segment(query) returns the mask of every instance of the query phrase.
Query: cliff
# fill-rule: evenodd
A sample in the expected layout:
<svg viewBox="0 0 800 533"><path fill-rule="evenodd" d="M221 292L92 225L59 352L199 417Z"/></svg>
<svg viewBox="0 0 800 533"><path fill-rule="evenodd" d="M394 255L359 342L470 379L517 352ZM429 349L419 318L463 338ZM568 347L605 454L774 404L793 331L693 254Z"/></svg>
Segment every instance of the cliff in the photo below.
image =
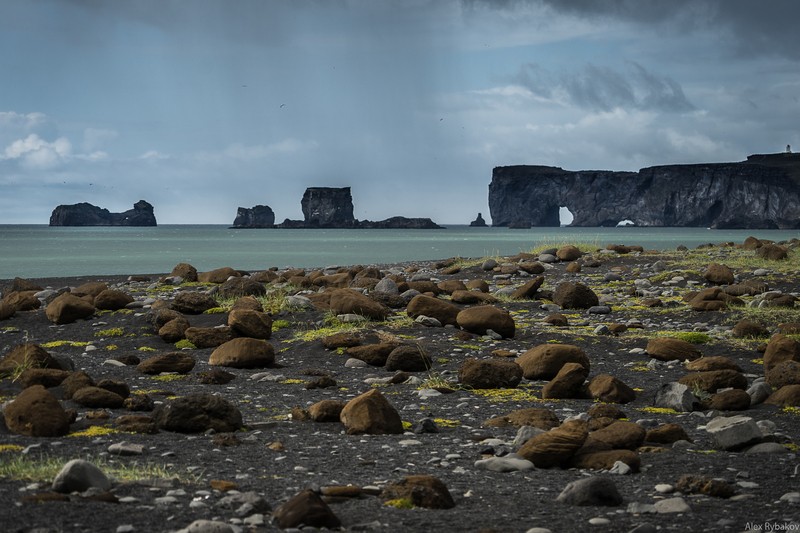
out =
<svg viewBox="0 0 800 533"><path fill-rule="evenodd" d="M53 211L50 218L49 226L156 226L157 224L152 205L143 200L141 200L134 204L133 209L120 213L112 213L107 210L85 202L71 205L59 205Z"/></svg>
<svg viewBox="0 0 800 533"><path fill-rule="evenodd" d="M494 168L489 190L489 205L493 226L507 226L513 223L528 222L533 226L559 226L559 207L567 207L575 218L571 225L580 227L615 226L622 220L631 220L638 226L696 227L758 229L800 229L800 154L781 153L749 156L745 162L656 166L642 169L637 172L592 171L567 171L557 167L537 166L510 166Z"/></svg>
<svg viewBox="0 0 800 533"><path fill-rule="evenodd" d="M257 205L251 208L238 207L237 214L232 227L233 229L256 228L273 228L275 224L275 215L273 211L269 206L263 205Z"/></svg>
<svg viewBox="0 0 800 533"><path fill-rule="evenodd" d="M321 187L313 187L306 190L301 201L301 206L304 217L304 221L286 219L276 227L287 229L316 228L375 229L442 229L429 218L409 218L398 216L379 221L360 221L354 218L353 213L354 209L350 187L337 188Z"/></svg>

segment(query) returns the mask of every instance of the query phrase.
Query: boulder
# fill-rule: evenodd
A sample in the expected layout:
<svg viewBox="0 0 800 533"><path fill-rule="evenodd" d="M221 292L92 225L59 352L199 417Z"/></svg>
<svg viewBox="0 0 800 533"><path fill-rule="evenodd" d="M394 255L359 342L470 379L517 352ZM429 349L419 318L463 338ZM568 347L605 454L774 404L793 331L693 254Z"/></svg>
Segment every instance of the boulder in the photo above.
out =
<svg viewBox="0 0 800 533"><path fill-rule="evenodd" d="M742 369L733 361L729 358L724 356L710 356L708 357L702 357L689 362L685 365L687 370L696 372L700 372L720 370L732 370L738 372L742 372Z"/></svg>
<svg viewBox="0 0 800 533"><path fill-rule="evenodd" d="M435 509L449 509L455 507L455 503L446 485L436 477L428 475L410 475L398 482L388 484L381 493L381 498L386 500L407 499L416 507Z"/></svg>
<svg viewBox="0 0 800 533"><path fill-rule="evenodd" d="M756 255L761 258L769 260L784 260L788 258L788 249L782 246L775 244L765 244L756 249Z"/></svg>
<svg viewBox="0 0 800 533"><path fill-rule="evenodd" d="M766 380L768 384L777 389L787 385L800 385L800 362L792 360L787 360L779 363L771 368L766 374Z"/></svg>
<svg viewBox="0 0 800 533"><path fill-rule="evenodd" d="M234 333L245 337L249 337L259 339L270 339L272 332L272 320L271 316L264 312L248 309L232 309L228 315L227 323Z"/></svg>
<svg viewBox="0 0 800 533"><path fill-rule="evenodd" d="M712 439L716 448L726 450L736 450L741 449L748 445L757 443L762 440L762 432L756 423L752 418L740 415L729 417L717 417L708 422L705 429Z"/></svg>
<svg viewBox="0 0 800 533"><path fill-rule="evenodd" d="M505 338L513 338L515 333L515 325L514 320L507 311L491 305L484 305L475 307L468 308L458 313L456 320L458 326L467 331L481 335L485 335L489 329Z"/></svg>
<svg viewBox="0 0 800 533"><path fill-rule="evenodd" d="M189 321L182 317L171 320L162 326L158 331L158 336L164 341L170 343L174 343L184 339L186 330L191 327Z"/></svg>
<svg viewBox="0 0 800 533"><path fill-rule="evenodd" d="M492 427L515 427L520 428L526 426L533 427L548 431L552 429L556 428L560 425L560 421L554 412L548 409L540 408L526 408L514 411L506 415L495 417L484 422L484 425Z"/></svg>
<svg viewBox="0 0 800 533"><path fill-rule="evenodd" d="M145 374L152 375L157 375L166 372L170 373L187 374L193 369L196 363L195 358L185 352L172 352L154 356L144 360L137 365L137 370Z"/></svg>
<svg viewBox="0 0 800 533"><path fill-rule="evenodd" d="M704 273L704 277L709 283L717 285L728 285L733 284L735 280L733 272L728 266L716 263L710 263L707 267Z"/></svg>
<svg viewBox="0 0 800 533"><path fill-rule="evenodd" d="M537 276L537 277L527 282L518 288L511 294L511 298L515 300L528 299L533 299L544 281L544 276Z"/></svg>
<svg viewBox="0 0 800 533"><path fill-rule="evenodd" d="M603 428L589 433L589 441L601 443L611 449L625 449L634 450L641 446L645 439L646 435L646 430L637 424L629 421L618 420Z"/></svg>
<svg viewBox="0 0 800 533"><path fill-rule="evenodd" d="M490 294L475 290L456 290L451 295L451 301L460 304L470 305L477 304L490 304L495 303L498 301L496 297Z"/></svg>
<svg viewBox="0 0 800 533"><path fill-rule="evenodd" d="M800 385L787 385L782 387L770 395L763 403L767 404L775 405L784 407L789 406L796 407L800 407Z"/></svg>
<svg viewBox="0 0 800 533"><path fill-rule="evenodd" d="M526 379L551 379L556 376L564 364L572 362L581 364L589 371L590 367L589 360L585 352L580 348L573 345L552 343L554 344L543 344L530 349L515 360L523 368L523 374Z"/></svg>
<svg viewBox="0 0 800 533"><path fill-rule="evenodd" d="M668 423L666 424L662 424L646 432L645 442L650 442L658 444L672 444L675 442L683 440L691 442L691 439L683 427L675 423Z"/></svg>
<svg viewBox="0 0 800 533"><path fill-rule="evenodd" d="M646 349L647 354L652 358L662 361L671 361L676 360L680 361L697 359L702 356L701 352L692 344L686 341L680 339L661 337L663 338L654 338L649 340Z"/></svg>
<svg viewBox="0 0 800 533"><path fill-rule="evenodd" d="M709 409L720 411L743 411L749 409L751 405L751 397L746 391L736 388L723 391L713 395L707 403Z"/></svg>
<svg viewBox="0 0 800 533"><path fill-rule="evenodd" d="M599 304L599 300L596 294L586 286L580 283L574 282L562 282L557 285L552 298L553 302L558 305L563 309L588 309Z"/></svg>
<svg viewBox="0 0 800 533"><path fill-rule="evenodd" d="M272 516L276 524L283 529L304 527L335 529L341 527L341 521L319 495L310 489L306 489L297 494L275 510Z"/></svg>
<svg viewBox="0 0 800 533"><path fill-rule="evenodd" d="M386 369L390 371L421 372L430 370L432 367L432 359L417 345L401 345L392 350L388 356L385 365Z"/></svg>
<svg viewBox="0 0 800 533"><path fill-rule="evenodd" d="M119 290L111 289L105 289L96 296L94 300L94 305L97 309L104 310L117 310L125 308L128 304L133 302L134 298L127 293Z"/></svg>
<svg viewBox="0 0 800 533"><path fill-rule="evenodd" d="M623 501L622 497L613 481L609 478L605 477L590 477L579 479L568 484L555 500L565 504L580 506L619 506Z"/></svg>
<svg viewBox="0 0 800 533"><path fill-rule="evenodd" d="M16 381L23 389L35 385L41 385L47 388L58 386L70 375L71 371L49 368L28 368L17 377Z"/></svg>
<svg viewBox="0 0 800 533"><path fill-rule="evenodd" d="M700 407L700 401L691 391L687 385L676 382L672 382L661 385L654 399L654 406L660 408L665 408L680 412L690 412L695 410Z"/></svg>
<svg viewBox="0 0 800 533"><path fill-rule="evenodd" d="M189 327L184 332L185 338L198 348L215 348L231 340L232 336L231 327Z"/></svg>
<svg viewBox="0 0 800 533"><path fill-rule="evenodd" d="M209 359L209 365L236 368L262 368L271 366L275 360L274 349L270 343L262 339L257 339L246 337L232 339L222 344L213 351Z"/></svg>
<svg viewBox="0 0 800 533"><path fill-rule="evenodd" d="M433 297L421 294L411 299L406 308L408 316L414 319L421 315L429 317L435 318L443 325L457 325L457 317L461 310L459 307L449 302Z"/></svg>
<svg viewBox="0 0 800 533"><path fill-rule="evenodd" d="M624 463L630 468L632 472L638 472L641 465L641 460L638 454L634 451L625 449L597 450L581 450L570 459L568 467L593 470L612 470L618 462Z"/></svg>
<svg viewBox="0 0 800 533"><path fill-rule="evenodd" d="M477 389L514 388L520 383L523 374L522 369L516 362L496 359L482 359L470 358L465 361L460 368L458 374L459 382L464 386Z"/></svg>
<svg viewBox="0 0 800 533"><path fill-rule="evenodd" d="M117 394L106 389L94 386L88 386L80 389L72 395L72 400L83 407L94 408L107 408L114 409L121 408L124 403L124 398Z"/></svg>
<svg viewBox="0 0 800 533"><path fill-rule="evenodd" d="M232 277L222 282L218 289L217 294L222 298L236 298L246 296L262 296L266 294L266 289L264 284L247 277Z"/></svg>
<svg viewBox="0 0 800 533"><path fill-rule="evenodd" d="M74 295L79 296L91 296L92 300L98 296L102 292L109 289L107 283L98 281L93 282L87 282L78 286L71 291Z"/></svg>
<svg viewBox="0 0 800 533"><path fill-rule="evenodd" d="M546 468L565 465L583 445L588 435L587 422L580 420L574 420L564 423L557 428L533 437L526 442L517 452L522 457L534 463L537 468Z"/></svg>
<svg viewBox="0 0 800 533"><path fill-rule="evenodd" d="M347 403L340 414L340 420L344 425L348 434L403 434L402 421L399 414L395 409L377 389L373 389L358 396Z"/></svg>
<svg viewBox="0 0 800 533"><path fill-rule="evenodd" d="M186 263L178 263L172 270L169 277L178 277L182 278L186 282L198 282L198 274L197 269L190 264Z"/></svg>
<svg viewBox="0 0 800 533"><path fill-rule="evenodd" d="M0 320L5 320L9 319L15 315L17 310L15 306L12 304L4 301L0 301Z"/></svg>
<svg viewBox="0 0 800 533"><path fill-rule="evenodd" d="M583 254L580 249L573 245L565 245L559 248L558 248L555 255L561 261L569 262L574 261L580 258Z"/></svg>
<svg viewBox="0 0 800 533"><path fill-rule="evenodd" d="M202 283L206 283L221 284L228 280L231 277L241 277L241 273L230 267L222 267L206 272L198 273L198 281Z"/></svg>
<svg viewBox="0 0 800 533"><path fill-rule="evenodd" d="M95 465L83 459L73 459L65 464L55 477L52 483L52 490L61 493L84 492L91 488L99 489L101 491L107 491L111 489L112 484L108 477Z"/></svg>
<svg viewBox="0 0 800 533"><path fill-rule="evenodd" d="M308 412L311 419L317 422L339 422L341 413L346 403L339 400L323 400L313 404L308 408Z"/></svg>
<svg viewBox="0 0 800 533"><path fill-rule="evenodd" d="M209 295L195 291L185 291L179 293L175 298L172 304L174 310L184 314L195 315L201 314L207 310L218 307L218 302Z"/></svg>
<svg viewBox="0 0 800 533"><path fill-rule="evenodd" d="M768 343L763 357L764 361L764 371L767 373L780 363L789 360L800 362L800 342L781 334L774 334Z"/></svg>
<svg viewBox="0 0 800 533"><path fill-rule="evenodd" d="M71 293L63 293L51 301L47 306L45 310L45 314L50 321L56 324L68 324L80 319L88 318L95 313L95 307L90 303Z"/></svg>
<svg viewBox="0 0 800 533"><path fill-rule="evenodd" d="M371 344L360 346L355 346L347 349L346 354L356 359L363 361L372 366L376 366L380 367L385 365L389 356L394 349L398 347L399 344L392 342Z"/></svg>
<svg viewBox="0 0 800 533"><path fill-rule="evenodd" d="M41 306L41 301L36 297L37 291L12 291L4 296L2 300L3 304L12 308L19 312L29 311L39 309Z"/></svg>
<svg viewBox="0 0 800 533"><path fill-rule="evenodd" d="M223 398L215 395L204 393L193 393L186 396L178 398L166 404L159 405L153 413L153 417L158 427L165 430L182 433L201 433L211 429L217 432L233 432L243 427L241 412L231 403Z"/></svg>
<svg viewBox="0 0 800 533"><path fill-rule="evenodd" d="M63 370L61 364L39 345L31 343L14 346L0 361L0 377L7 376L19 371L21 369L40 368L57 369Z"/></svg>
<svg viewBox="0 0 800 533"><path fill-rule="evenodd" d="M585 390L583 385L589 371L582 364L569 362L564 364L555 377L542 388L541 395L542 399L556 399L579 398L585 397Z"/></svg>
<svg viewBox="0 0 800 533"><path fill-rule="evenodd" d="M588 387L588 391L592 398L608 403L616 403L623 404L631 402L636 399L636 392L630 387L616 377L606 374L599 374L590 381Z"/></svg>
<svg viewBox="0 0 800 533"><path fill-rule="evenodd" d="M25 389L17 395L17 397L6 405L3 411L5 423L9 431L15 434L37 437L58 437L66 435L69 431L70 417L56 398L41 385L35 385Z"/></svg>
<svg viewBox="0 0 800 533"><path fill-rule="evenodd" d="M356 314L370 319L379 320L385 320L390 313L388 308L357 291L349 289L335 289L331 295L330 300L330 307L331 311L337 314Z"/></svg>
<svg viewBox="0 0 800 533"><path fill-rule="evenodd" d="M693 390L698 389L705 392L714 393L719 389L732 388L747 390L747 379L740 373L733 370L713 370L715 371L697 372L691 373L681 377L678 382L686 385Z"/></svg>

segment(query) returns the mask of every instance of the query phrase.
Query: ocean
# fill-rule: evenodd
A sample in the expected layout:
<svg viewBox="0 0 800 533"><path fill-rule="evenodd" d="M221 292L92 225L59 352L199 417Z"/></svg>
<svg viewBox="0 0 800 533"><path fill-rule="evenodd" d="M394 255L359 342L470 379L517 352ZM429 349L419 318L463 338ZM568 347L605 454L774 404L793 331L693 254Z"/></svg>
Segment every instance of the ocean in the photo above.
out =
<svg viewBox="0 0 800 533"><path fill-rule="evenodd" d="M253 271L286 266L309 268L336 265L381 264L454 257L480 257L494 255L512 255L543 244L560 244L572 242L588 242L604 248L607 244L640 245L648 249L671 250L682 244L691 248L704 243L741 242L750 235L779 241L800 237L800 232L784 230L712 230L696 228L649 228L627 227L605 228L536 228L525 230L490 227L474 228L463 225L453 225L441 230L251 229L230 229L224 225L163 225L156 227L52 227L45 225L0 225L0 279L62 277L89 275L167 274L177 263L186 262L203 271L225 266Z"/></svg>

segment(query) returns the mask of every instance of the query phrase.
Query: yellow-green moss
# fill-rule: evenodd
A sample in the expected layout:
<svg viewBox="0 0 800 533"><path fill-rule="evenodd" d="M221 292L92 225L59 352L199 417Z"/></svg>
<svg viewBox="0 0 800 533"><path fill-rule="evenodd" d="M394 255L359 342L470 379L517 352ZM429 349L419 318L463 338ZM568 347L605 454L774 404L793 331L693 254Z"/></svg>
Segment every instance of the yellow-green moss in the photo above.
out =
<svg viewBox="0 0 800 533"><path fill-rule="evenodd" d="M24 447L19 445L13 444L0 444L0 453L15 452L19 452L25 449L24 448Z"/></svg>
<svg viewBox="0 0 800 533"><path fill-rule="evenodd" d="M164 382L169 382L181 380L186 378L186 375L180 374L161 374L156 376L152 376L152 379L157 381Z"/></svg>
<svg viewBox="0 0 800 533"><path fill-rule="evenodd" d="M438 426L443 427L452 428L459 427L462 423L458 420L453 419L437 418L432 419Z"/></svg>
<svg viewBox="0 0 800 533"><path fill-rule="evenodd" d="M643 412L658 414L679 414L679 412L671 408L659 407L644 407L640 409Z"/></svg>
<svg viewBox="0 0 800 533"><path fill-rule="evenodd" d="M76 347L84 347L89 345L91 343L83 341L61 340L57 340L40 344L41 348L49 349L61 347L65 346Z"/></svg>
<svg viewBox="0 0 800 533"><path fill-rule="evenodd" d="M147 352L153 352L157 351L155 348L144 346L137 348L138 351Z"/></svg>
<svg viewBox="0 0 800 533"><path fill-rule="evenodd" d="M93 334L97 337L108 337L123 336L124 332L123 328L119 327L115 328L111 328L102 330L99 330Z"/></svg>
<svg viewBox="0 0 800 533"><path fill-rule="evenodd" d="M92 426L84 430L69 433L67 436L70 437L95 437L113 434L121 433L120 431L114 428L109 427L105 426Z"/></svg>
<svg viewBox="0 0 800 533"><path fill-rule="evenodd" d="M286 379L279 382L279 383L284 384L300 384L305 383L305 381L301 379L291 378L290 379Z"/></svg>
<svg viewBox="0 0 800 533"><path fill-rule="evenodd" d="M287 328L291 326L291 324L288 320L280 319L278 320L273 321L272 326L272 330L275 331L279 331L279 330Z"/></svg>
<svg viewBox="0 0 800 533"><path fill-rule="evenodd" d="M412 429L413 425L410 421L402 421L402 428L406 431L408 431Z"/></svg>
<svg viewBox="0 0 800 533"><path fill-rule="evenodd" d="M118 345L112 344L110 344L105 347L106 350L111 351L117 350L119 348Z"/></svg>
<svg viewBox="0 0 800 533"><path fill-rule="evenodd" d="M175 347L178 349L195 349L197 348L193 343L186 339L183 339L175 343Z"/></svg>
<svg viewBox="0 0 800 533"><path fill-rule="evenodd" d="M792 406L786 406L781 410L786 413L796 415L800 415L800 407Z"/></svg>
<svg viewBox="0 0 800 533"><path fill-rule="evenodd" d="M523 402L527 401L540 402L541 398L537 397L532 391L517 388L515 389L470 389L471 393L485 398L491 402Z"/></svg>
<svg viewBox="0 0 800 533"><path fill-rule="evenodd" d="M221 307L213 307L203 311L203 314L216 314L225 313L231 310L229 309L231 308Z"/></svg>
<svg viewBox="0 0 800 533"><path fill-rule="evenodd" d="M411 509L415 508L415 507L411 499L407 498L397 498L399 499L394 499L383 502L385 506L393 507L397 509Z"/></svg>

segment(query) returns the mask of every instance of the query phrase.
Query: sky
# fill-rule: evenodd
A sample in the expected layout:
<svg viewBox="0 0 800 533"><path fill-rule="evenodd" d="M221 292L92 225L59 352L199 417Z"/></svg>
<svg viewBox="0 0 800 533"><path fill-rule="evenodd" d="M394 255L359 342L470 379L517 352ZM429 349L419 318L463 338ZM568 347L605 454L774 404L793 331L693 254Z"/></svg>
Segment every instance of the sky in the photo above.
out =
<svg viewBox="0 0 800 533"><path fill-rule="evenodd" d="M88 202L119 213L143 198L154 205L158 224L231 224L239 207L269 204L278 219L302 219L300 200L306 187L351 187L357 219L380 220L391 216L428 217L441 224L466 224L481 212L489 222L488 187L494 166L522 164L550 165L572 170L633 170L661 164L742 161L750 154L785 151L787 143L800 149L800 2L793 0L191 0L0 0L0 224L46 224L56 205Z"/></svg>

